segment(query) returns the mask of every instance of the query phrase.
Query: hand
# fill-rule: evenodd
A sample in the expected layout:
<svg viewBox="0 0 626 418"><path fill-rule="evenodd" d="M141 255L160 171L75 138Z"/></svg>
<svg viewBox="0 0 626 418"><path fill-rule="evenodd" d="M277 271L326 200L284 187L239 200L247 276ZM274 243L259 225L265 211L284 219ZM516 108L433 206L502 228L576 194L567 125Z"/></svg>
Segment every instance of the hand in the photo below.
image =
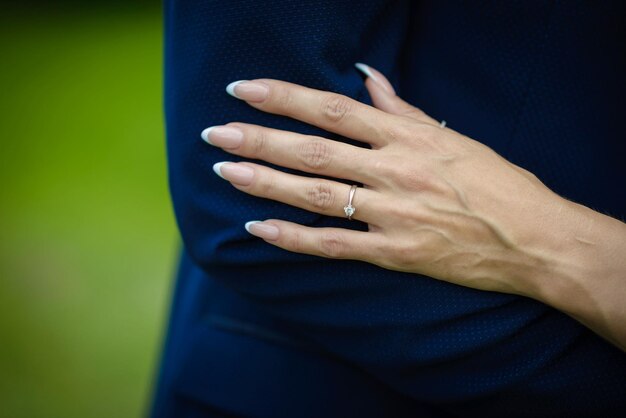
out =
<svg viewBox="0 0 626 418"><path fill-rule="evenodd" d="M357 209L351 218L368 223L369 232L338 228L313 228L278 219L247 223L247 229L267 242L291 251L333 258L362 260L389 269L418 273L473 288L528 295L535 291L534 276L549 265L550 244L545 238L565 202L527 171L505 160L488 147L449 128L440 127L440 123L396 96L390 83L376 70L361 65L361 69L370 74L365 83L375 108L339 94L317 90L278 80L266 79L231 83L226 91L260 110L293 118L371 145L371 150L316 136L311 136L239 122L209 128L202 133L204 139L230 153L316 174L363 183L354 196L353 205ZM342 182L294 175L250 162L222 162L215 165L216 172L243 192L289 204L325 215L344 217L350 186Z"/></svg>
<svg viewBox="0 0 626 418"><path fill-rule="evenodd" d="M391 85L381 73L363 64L355 65L368 76L366 83L374 108L337 93L321 91L274 79L261 79L229 83L227 92L259 110L294 118L370 145L371 149L358 147L317 136L311 136L239 122L204 129L202 138L227 152L306 172L361 183L352 201L356 211L351 218L368 223L368 232L341 228L314 228L276 219L246 222L246 229L269 243L291 251L331 258L361 260L389 269L417 273L464 286L528 296L563 311L626 352L626 223L560 197L549 189L531 173L507 161L490 148L443 125L397 96ZM219 162L214 165L215 172L243 192L289 204L325 215L344 217L350 185L337 181L294 175L250 162Z"/></svg>

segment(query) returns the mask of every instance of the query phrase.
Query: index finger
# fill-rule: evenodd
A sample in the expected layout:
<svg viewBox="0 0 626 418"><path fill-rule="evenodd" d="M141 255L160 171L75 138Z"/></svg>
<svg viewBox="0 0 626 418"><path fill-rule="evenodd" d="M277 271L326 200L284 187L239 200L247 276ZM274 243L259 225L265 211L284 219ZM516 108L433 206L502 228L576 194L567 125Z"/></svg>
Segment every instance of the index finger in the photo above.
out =
<svg viewBox="0 0 626 418"><path fill-rule="evenodd" d="M373 145L378 149L390 143L397 134L398 130L406 125L406 120L397 115L390 114L341 94L319 90L280 80L262 78L253 80L240 80L229 84L226 89L230 94L245 101L252 106L260 110L293 118L341 135Z"/></svg>

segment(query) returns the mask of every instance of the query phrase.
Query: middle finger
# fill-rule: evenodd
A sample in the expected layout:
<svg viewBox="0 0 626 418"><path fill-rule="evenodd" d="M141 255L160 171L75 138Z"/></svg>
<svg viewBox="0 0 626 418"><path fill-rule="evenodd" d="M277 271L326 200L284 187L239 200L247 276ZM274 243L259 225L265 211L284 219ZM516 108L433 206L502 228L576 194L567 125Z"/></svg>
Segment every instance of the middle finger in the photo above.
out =
<svg viewBox="0 0 626 418"><path fill-rule="evenodd" d="M375 186L380 182L375 173L375 158L377 151L327 139L322 137L305 135L298 133L238 122L231 122L225 125L208 128L202 133L202 137L210 144L220 147L225 151L240 156L262 160L285 167L331 177L353 180L362 183Z"/></svg>

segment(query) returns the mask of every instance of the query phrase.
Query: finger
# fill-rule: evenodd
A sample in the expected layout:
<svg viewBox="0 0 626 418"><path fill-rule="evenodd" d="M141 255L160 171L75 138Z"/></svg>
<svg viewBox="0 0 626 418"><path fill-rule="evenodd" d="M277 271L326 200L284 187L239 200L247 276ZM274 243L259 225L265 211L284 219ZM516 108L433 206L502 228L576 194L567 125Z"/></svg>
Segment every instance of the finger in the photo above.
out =
<svg viewBox="0 0 626 418"><path fill-rule="evenodd" d="M272 219L267 219L260 224L274 226L279 230L275 233L269 228L258 227L258 221L253 221L246 224L246 228L251 234L259 236L269 243L289 251L336 259L350 259L374 262L381 252L380 248L383 241L382 235L378 233L359 231L349 229L328 227L310 227L287 221Z"/></svg>
<svg viewBox="0 0 626 418"><path fill-rule="evenodd" d="M379 109L392 114L406 116L421 122L439 126L439 122L434 119L421 110L407 102L398 96L387 78L379 71L372 67L362 63L355 63L356 68L366 76L365 85L368 90L374 106Z"/></svg>
<svg viewBox="0 0 626 418"><path fill-rule="evenodd" d="M335 217L346 217L344 209L349 200L350 185L330 180L300 176L280 171L258 164L247 162L225 162L215 164L214 169L218 175L232 183L234 187L249 194L281 202L313 212ZM351 218L378 225L384 216L383 200L380 193L371 189L359 187L353 197L352 206L357 208Z"/></svg>
<svg viewBox="0 0 626 418"><path fill-rule="evenodd" d="M389 143L393 140L393 135L388 134L396 127L406 124L406 120L362 103L349 97L336 93L319 90L284 81L272 79L258 79L254 80L241 80L229 84L227 91L237 97L247 101L252 106L260 110L290 117L341 135L370 144L377 149Z"/></svg>
<svg viewBox="0 0 626 418"><path fill-rule="evenodd" d="M380 182L376 174L375 162L373 153L378 152L367 148L363 148L317 136L312 136L250 124L237 122L231 122L225 125L208 128L203 132L202 137L210 144L220 146L227 152L245 157L262 160L285 167L336 178L350 179L357 182L374 185Z"/></svg>
<svg viewBox="0 0 626 418"><path fill-rule="evenodd" d="M389 96L395 96L396 92L391 83L383 74L374 68L363 63L354 63L355 66L364 76L373 81L386 92L387 92Z"/></svg>

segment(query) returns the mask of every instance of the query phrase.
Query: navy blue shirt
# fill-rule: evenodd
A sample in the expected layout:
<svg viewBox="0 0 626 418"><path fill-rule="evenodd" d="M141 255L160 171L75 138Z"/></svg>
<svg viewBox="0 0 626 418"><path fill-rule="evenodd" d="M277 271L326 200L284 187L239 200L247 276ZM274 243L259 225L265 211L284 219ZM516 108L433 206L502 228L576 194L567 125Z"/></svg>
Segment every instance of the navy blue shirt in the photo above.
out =
<svg viewBox="0 0 626 418"><path fill-rule="evenodd" d="M534 300L514 295L475 290L414 274L392 271L359 261L328 259L285 251L248 234L242 225L248 220L276 218L316 227L329 226L368 230L362 222L326 216L240 192L212 172L214 162L246 160L206 144L198 137L205 127L239 121L328 138L360 146L365 144L283 116L262 112L226 94L225 86L233 80L268 77L335 92L372 104L354 62L364 62L385 73L401 97L460 132L486 144L512 162L531 171L557 194L623 220L626 209L623 121L626 114L625 11L623 2L429 1L388 0L222 1L171 0L165 2L165 99L170 187L176 216L184 246L160 378L153 409L154 416L185 416L182 408L196 408L194 414L269 416L342 416L359 411L359 416L460 414L464 416L560 416L620 415L626 411L626 355L568 316ZM257 161L283 171L307 176L311 174Z"/></svg>

